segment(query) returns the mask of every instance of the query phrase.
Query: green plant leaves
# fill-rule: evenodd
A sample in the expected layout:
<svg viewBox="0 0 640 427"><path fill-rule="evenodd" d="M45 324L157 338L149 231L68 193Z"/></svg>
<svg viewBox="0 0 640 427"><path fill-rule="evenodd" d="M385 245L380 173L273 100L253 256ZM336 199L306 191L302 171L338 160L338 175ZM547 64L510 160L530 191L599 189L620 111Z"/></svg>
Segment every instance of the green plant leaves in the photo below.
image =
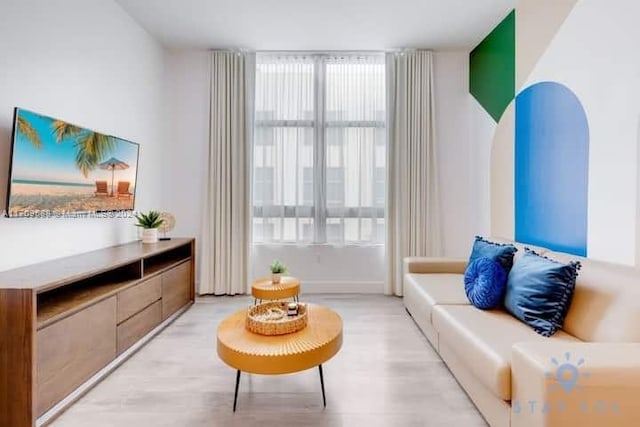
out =
<svg viewBox="0 0 640 427"><path fill-rule="evenodd" d="M147 229L152 229L160 227L163 224L164 220L160 218L160 212L156 211L151 211L146 214L141 212L134 215L137 220L136 226L141 227Z"/></svg>
<svg viewBox="0 0 640 427"><path fill-rule="evenodd" d="M270 265L270 269L273 274L283 274L287 272L287 267L282 262L278 260L274 260Z"/></svg>

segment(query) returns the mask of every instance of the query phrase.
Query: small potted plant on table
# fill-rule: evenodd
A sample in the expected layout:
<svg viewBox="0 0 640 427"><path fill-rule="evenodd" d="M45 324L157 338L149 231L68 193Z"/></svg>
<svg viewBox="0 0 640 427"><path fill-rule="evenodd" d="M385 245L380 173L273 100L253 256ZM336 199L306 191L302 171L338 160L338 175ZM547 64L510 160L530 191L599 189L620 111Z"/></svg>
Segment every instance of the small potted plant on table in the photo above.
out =
<svg viewBox="0 0 640 427"><path fill-rule="evenodd" d="M272 275L272 283L275 284L279 284L281 280L282 274L286 274L287 272L287 268L282 262L278 260L275 260L271 263L270 268Z"/></svg>
<svg viewBox="0 0 640 427"><path fill-rule="evenodd" d="M142 237L142 243L150 244L151 243L156 243L158 240L158 229L162 224L164 220L160 217L160 213L156 211L151 211L147 214L143 213L136 214L135 217L137 220L136 226L143 228Z"/></svg>

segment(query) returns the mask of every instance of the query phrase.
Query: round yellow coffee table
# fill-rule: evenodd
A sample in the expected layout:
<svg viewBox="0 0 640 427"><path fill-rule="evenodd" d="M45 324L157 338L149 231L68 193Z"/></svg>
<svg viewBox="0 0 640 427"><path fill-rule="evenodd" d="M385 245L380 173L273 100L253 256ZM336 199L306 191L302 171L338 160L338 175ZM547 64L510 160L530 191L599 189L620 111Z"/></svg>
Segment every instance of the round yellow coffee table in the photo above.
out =
<svg viewBox="0 0 640 427"><path fill-rule="evenodd" d="M245 328L247 309L243 309L224 319L220 324L217 331L217 354L226 364L237 370L233 410L236 411L239 384L241 372L271 375L284 374L298 372L318 366L324 406L326 405L322 364L332 358L342 346L342 321L340 316L331 309L318 305L308 304L308 324L304 329L287 335L267 336L252 333Z"/></svg>
<svg viewBox="0 0 640 427"><path fill-rule="evenodd" d="M300 282L298 278L287 276L283 276L278 284L272 283L272 279L269 277L260 278L254 281L252 285L252 294L255 300L277 300L281 299L292 298L296 301L298 301L298 295L300 292Z"/></svg>

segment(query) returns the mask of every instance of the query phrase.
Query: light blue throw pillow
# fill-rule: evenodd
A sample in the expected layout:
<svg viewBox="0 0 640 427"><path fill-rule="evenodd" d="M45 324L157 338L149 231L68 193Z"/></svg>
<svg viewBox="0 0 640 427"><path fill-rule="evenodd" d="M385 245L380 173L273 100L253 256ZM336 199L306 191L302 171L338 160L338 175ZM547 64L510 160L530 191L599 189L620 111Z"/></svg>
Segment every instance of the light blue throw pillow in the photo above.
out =
<svg viewBox="0 0 640 427"><path fill-rule="evenodd" d="M538 333L544 336L549 337L562 327L572 299L580 263L573 261L567 264L554 261L540 255L529 249L525 249L525 253L514 265L508 276L505 300L505 308L518 319L529 325Z"/></svg>

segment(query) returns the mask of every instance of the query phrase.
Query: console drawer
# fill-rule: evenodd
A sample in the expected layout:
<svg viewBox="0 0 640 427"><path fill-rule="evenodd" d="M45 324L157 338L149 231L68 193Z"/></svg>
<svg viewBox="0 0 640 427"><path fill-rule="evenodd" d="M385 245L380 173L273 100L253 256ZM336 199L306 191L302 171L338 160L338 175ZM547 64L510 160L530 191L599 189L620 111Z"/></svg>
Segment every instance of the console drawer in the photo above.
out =
<svg viewBox="0 0 640 427"><path fill-rule="evenodd" d="M147 307L152 303L160 299L162 295L161 278L159 275L147 280L125 290L117 294L118 303L117 316L117 320L118 324L124 321Z"/></svg>
<svg viewBox="0 0 640 427"><path fill-rule="evenodd" d="M136 314L121 324L117 328L117 351L119 355L154 328L161 322L162 314L162 306L161 301L157 301L142 311Z"/></svg>

